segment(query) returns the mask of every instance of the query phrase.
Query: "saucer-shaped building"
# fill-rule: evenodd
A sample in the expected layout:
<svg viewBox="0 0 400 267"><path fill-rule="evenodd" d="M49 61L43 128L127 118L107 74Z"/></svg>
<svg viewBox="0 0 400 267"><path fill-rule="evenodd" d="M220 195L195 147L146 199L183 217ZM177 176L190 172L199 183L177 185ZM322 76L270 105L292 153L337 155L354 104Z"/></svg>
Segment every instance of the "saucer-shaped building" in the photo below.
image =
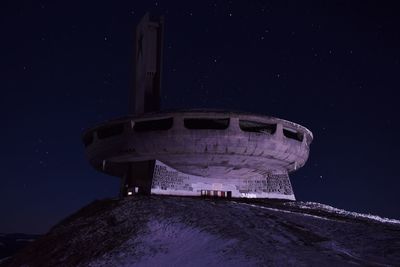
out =
<svg viewBox="0 0 400 267"><path fill-rule="evenodd" d="M136 29L136 73L135 88L132 102L132 115L108 121L86 130L83 137L87 157L91 165L99 171L121 178L121 196L140 194L228 197L295 199L288 174L303 166L307 160L313 136L311 132L301 125L277 118L248 113L217 110L195 110L159 111L162 50L163 19L153 20L146 14Z"/></svg>

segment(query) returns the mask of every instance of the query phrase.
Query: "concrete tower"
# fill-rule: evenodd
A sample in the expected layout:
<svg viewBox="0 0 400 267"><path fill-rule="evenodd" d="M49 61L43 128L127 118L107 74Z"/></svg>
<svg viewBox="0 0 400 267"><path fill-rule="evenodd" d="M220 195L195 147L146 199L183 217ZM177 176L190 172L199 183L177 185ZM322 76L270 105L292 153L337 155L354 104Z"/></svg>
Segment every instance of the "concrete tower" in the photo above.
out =
<svg viewBox="0 0 400 267"><path fill-rule="evenodd" d="M133 98L131 96L131 101L130 106L131 114L140 115L144 113L159 111L160 109L160 98L161 80L162 66L163 44L164 18L160 17L156 19L151 19L148 12L142 19L136 28L135 57L135 80Z"/></svg>
<svg viewBox="0 0 400 267"><path fill-rule="evenodd" d="M135 75L135 81L129 104L131 115L138 116L151 112L156 112L160 110L161 75L162 71L163 42L164 28L164 19L162 16L157 18L152 17L147 12L136 27L135 40L135 53L134 57ZM125 173L122 178L121 187L121 195L127 195L129 188L137 188L136 193L146 194L150 194L151 183L155 165L155 160L147 160L145 161L131 162L127 164Z"/></svg>

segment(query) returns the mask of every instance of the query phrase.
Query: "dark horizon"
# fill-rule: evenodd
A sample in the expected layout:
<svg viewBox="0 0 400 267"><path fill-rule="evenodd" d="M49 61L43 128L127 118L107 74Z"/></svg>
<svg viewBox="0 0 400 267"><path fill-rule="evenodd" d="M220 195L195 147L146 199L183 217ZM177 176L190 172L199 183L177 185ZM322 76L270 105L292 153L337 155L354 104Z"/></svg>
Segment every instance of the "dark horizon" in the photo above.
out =
<svg viewBox="0 0 400 267"><path fill-rule="evenodd" d="M400 133L398 96L400 65L400 19L397 14L398 2L361 1L301 2L272 2L259 0L244 3L237 1L203 1L199 3L185 3L157 1L137 4L127 1L115 3L68 3L17 1L2 2L0 22L3 35L0 45L3 95L1 105L5 119L2 135L3 145L3 167L0 212L0 233L22 232L27 233L42 233L68 215L94 200L118 195L119 179L96 172L87 162L81 138L83 130L103 121L128 114L128 97L132 82L135 26L146 12L165 15L164 60L161 91L161 109L214 108L260 113L299 123L312 131L314 136L309 159L304 167L290 176L297 200L317 202L352 211L400 219L397 160L400 146L396 141Z"/></svg>

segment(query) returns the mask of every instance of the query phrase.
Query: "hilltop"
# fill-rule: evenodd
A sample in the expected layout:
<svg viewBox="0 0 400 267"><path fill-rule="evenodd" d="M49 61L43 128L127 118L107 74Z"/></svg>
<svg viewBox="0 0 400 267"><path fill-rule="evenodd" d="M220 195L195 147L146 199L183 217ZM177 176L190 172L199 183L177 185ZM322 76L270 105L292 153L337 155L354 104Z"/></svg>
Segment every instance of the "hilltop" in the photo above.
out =
<svg viewBox="0 0 400 267"><path fill-rule="evenodd" d="M120 200L112 199L93 202L53 227L50 231L13 258L8 266L100 266L255 266L266 265L270 266L283 265L309 266L386 265L397 265L400 261L400 221L385 219L379 217L348 212L317 203L264 200L245 200L247 201L180 197L144 196L137 196Z"/></svg>

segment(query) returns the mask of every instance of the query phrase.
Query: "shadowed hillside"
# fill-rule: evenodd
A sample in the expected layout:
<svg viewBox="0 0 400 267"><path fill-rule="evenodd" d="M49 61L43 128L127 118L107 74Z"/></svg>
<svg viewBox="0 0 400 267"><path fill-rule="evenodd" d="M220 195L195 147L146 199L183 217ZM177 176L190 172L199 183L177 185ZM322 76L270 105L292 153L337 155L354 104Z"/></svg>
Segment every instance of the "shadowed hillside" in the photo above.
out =
<svg viewBox="0 0 400 267"><path fill-rule="evenodd" d="M9 266L103 266L234 266L285 265L308 266L386 265L397 265L400 261L400 222L376 217L347 212L316 203L288 202L261 200L248 200L244 202L181 197L135 197L122 200L111 200L97 201L87 206L58 224L47 234L33 243L9 262Z"/></svg>

